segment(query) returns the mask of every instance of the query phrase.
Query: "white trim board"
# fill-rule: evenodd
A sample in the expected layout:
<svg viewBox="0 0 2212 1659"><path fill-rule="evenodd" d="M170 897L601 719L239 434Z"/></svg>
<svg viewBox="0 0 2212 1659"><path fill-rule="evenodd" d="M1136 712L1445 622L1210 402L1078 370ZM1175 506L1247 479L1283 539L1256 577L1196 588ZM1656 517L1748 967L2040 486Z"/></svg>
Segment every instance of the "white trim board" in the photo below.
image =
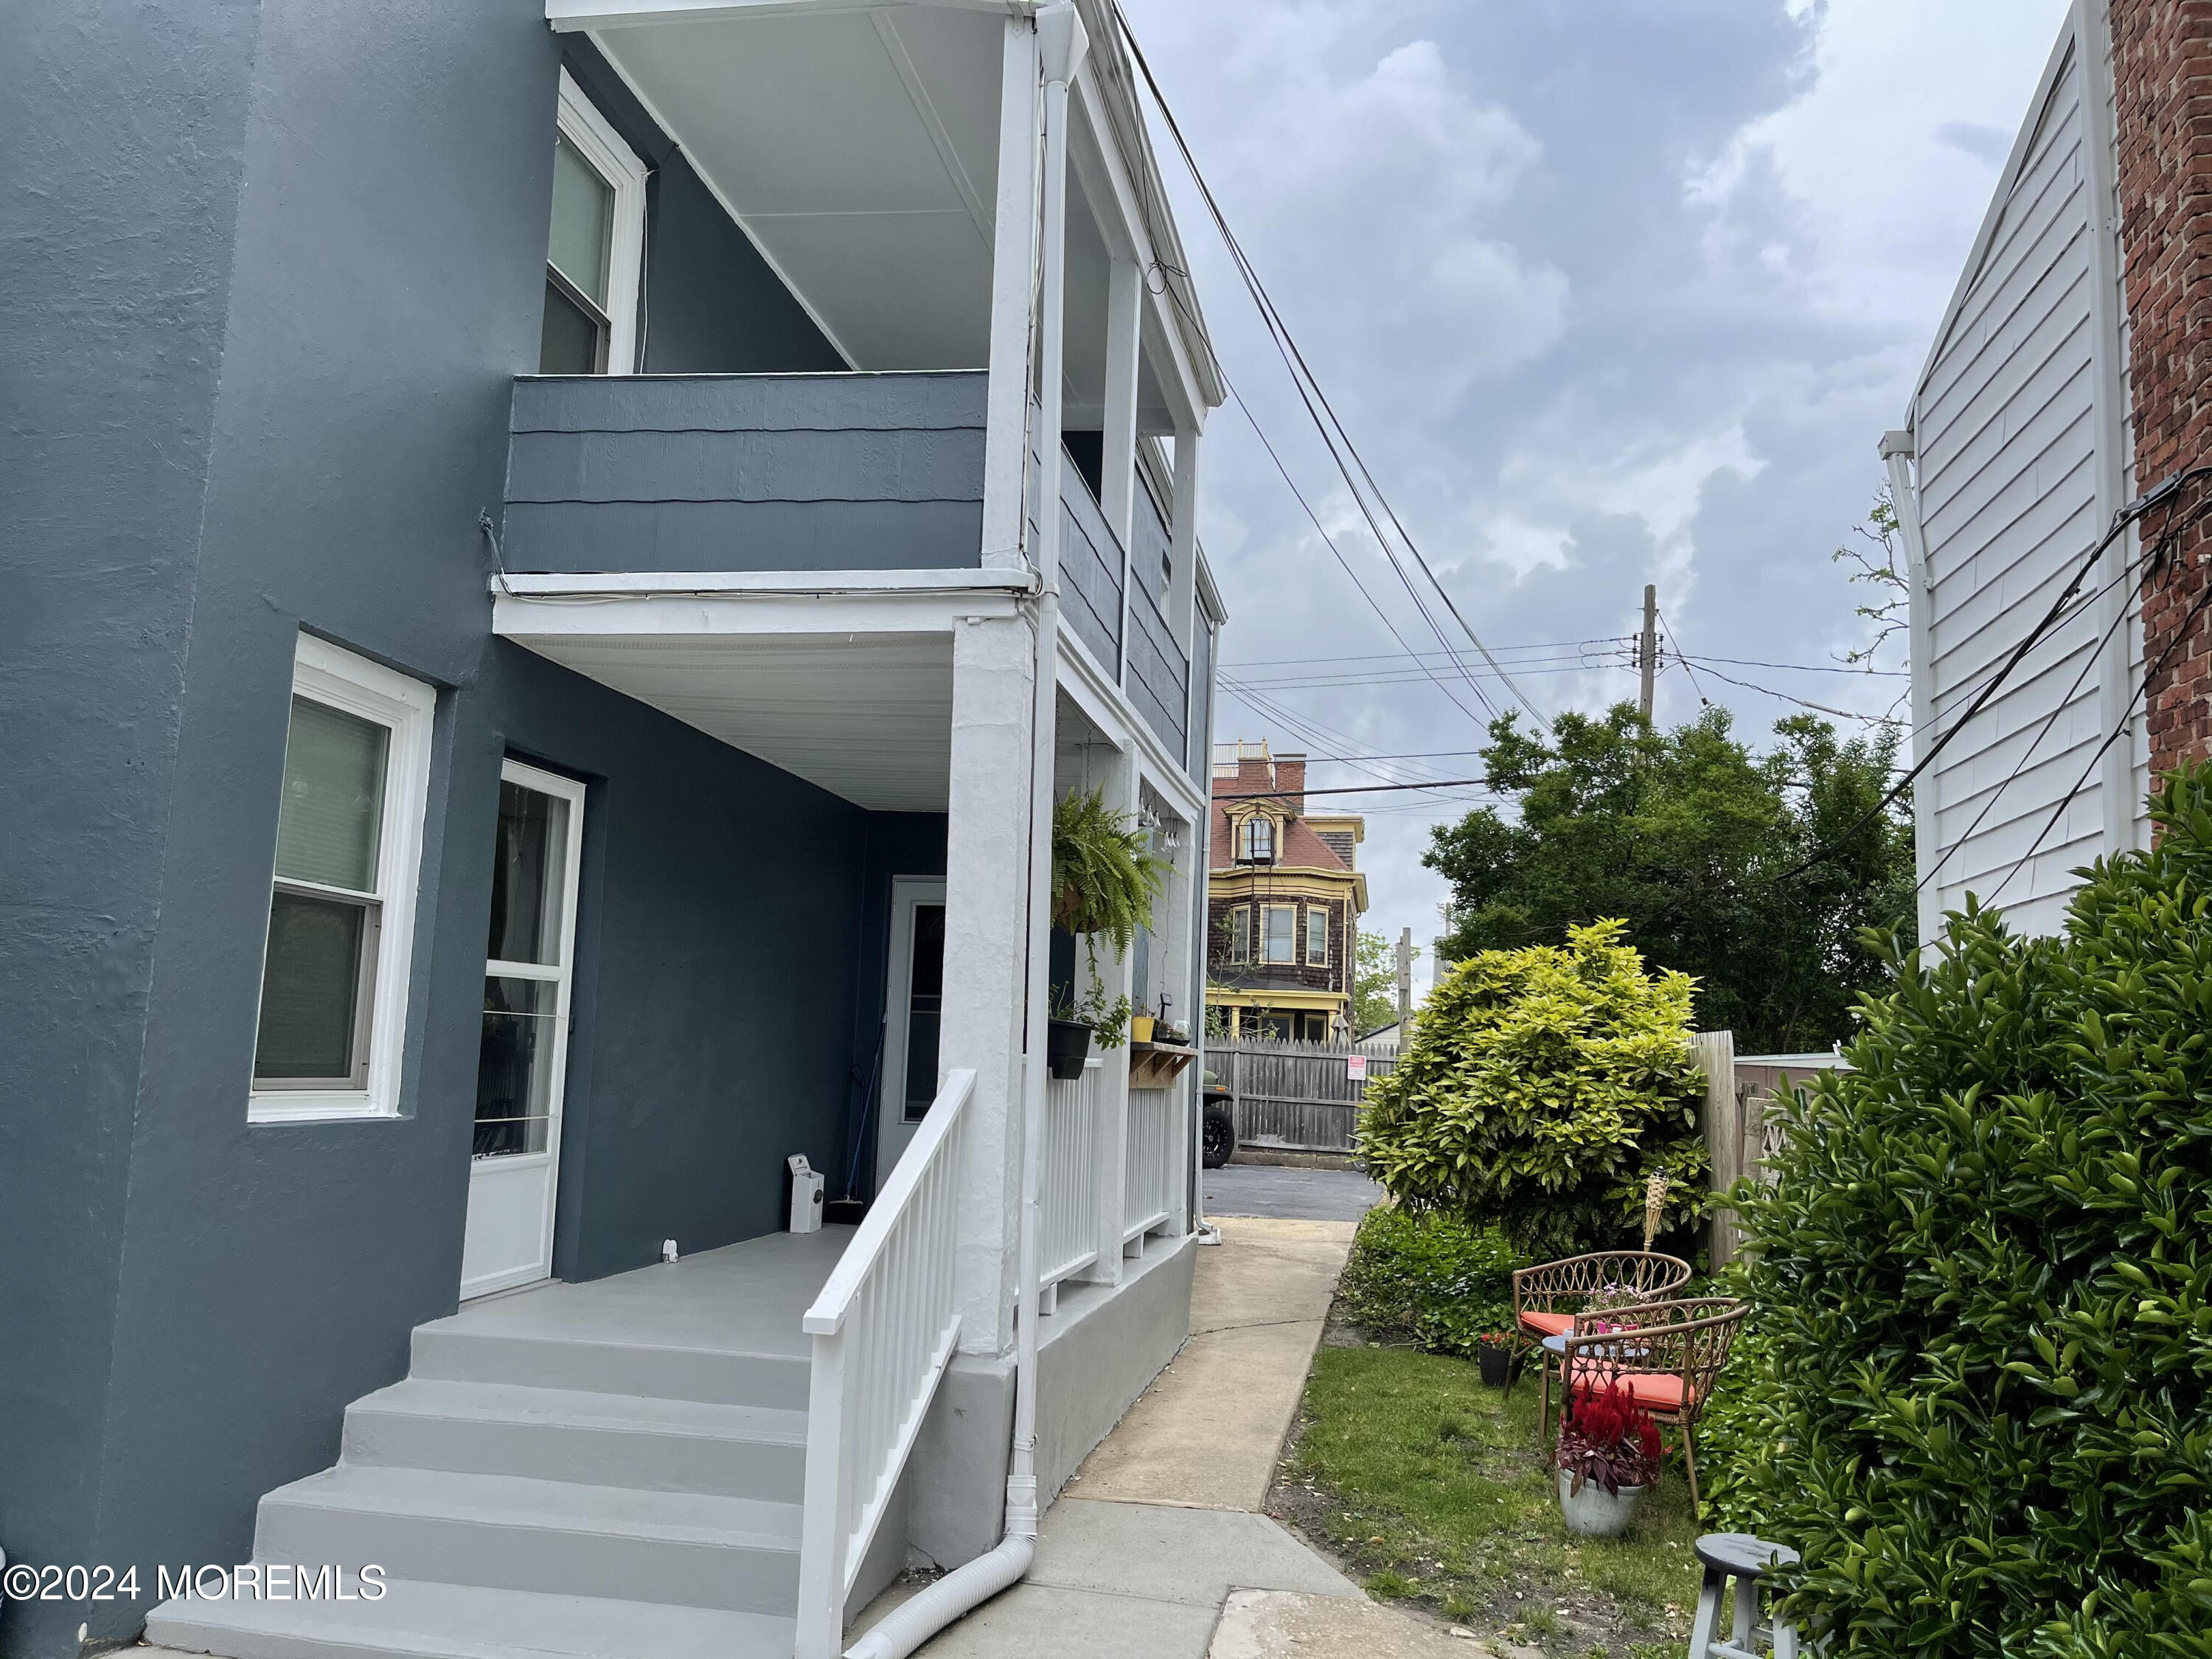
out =
<svg viewBox="0 0 2212 1659"><path fill-rule="evenodd" d="M610 324L606 373L617 375L632 374L639 367L639 320L644 250L647 167L563 68L559 76L558 129L614 189L606 310Z"/></svg>

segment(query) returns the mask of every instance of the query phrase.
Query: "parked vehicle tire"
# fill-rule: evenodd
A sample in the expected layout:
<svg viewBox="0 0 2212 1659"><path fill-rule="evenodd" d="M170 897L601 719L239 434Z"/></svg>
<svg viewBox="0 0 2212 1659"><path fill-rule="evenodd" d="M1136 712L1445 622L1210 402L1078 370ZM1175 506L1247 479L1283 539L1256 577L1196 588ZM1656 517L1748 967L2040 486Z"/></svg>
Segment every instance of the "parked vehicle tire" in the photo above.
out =
<svg viewBox="0 0 2212 1659"><path fill-rule="evenodd" d="M1226 1105L1207 1101L1204 1106L1203 1119L1202 1163L1206 1170L1218 1169L1228 1164L1236 1149L1237 1139L1233 1118Z"/></svg>

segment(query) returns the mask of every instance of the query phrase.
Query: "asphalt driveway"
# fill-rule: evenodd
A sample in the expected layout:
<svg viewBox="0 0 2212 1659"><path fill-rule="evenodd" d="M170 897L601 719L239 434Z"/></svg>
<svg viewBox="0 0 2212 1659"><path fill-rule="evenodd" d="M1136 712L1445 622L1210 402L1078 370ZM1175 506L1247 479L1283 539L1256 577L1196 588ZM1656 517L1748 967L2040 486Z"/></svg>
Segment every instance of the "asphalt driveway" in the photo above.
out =
<svg viewBox="0 0 2212 1659"><path fill-rule="evenodd" d="M1296 1220L1356 1221L1386 1196L1382 1188L1358 1171L1236 1163L1203 1173L1204 1211L1209 1216L1249 1217Z"/></svg>

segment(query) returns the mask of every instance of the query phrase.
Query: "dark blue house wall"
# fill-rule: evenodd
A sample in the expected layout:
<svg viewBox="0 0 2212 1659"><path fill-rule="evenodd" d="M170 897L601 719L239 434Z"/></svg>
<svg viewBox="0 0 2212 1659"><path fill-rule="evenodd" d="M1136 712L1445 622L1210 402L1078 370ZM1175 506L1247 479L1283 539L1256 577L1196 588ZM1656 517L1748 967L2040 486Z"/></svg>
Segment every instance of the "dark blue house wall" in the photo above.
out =
<svg viewBox="0 0 2212 1659"><path fill-rule="evenodd" d="M165 879L162 829L168 812L240 183L256 9L241 3L133 8L57 2L0 9L0 222L8 280L0 285L0 1543L15 1560L96 1561L94 1521L145 1009ZM50 1650L73 1644L79 1609L0 1601L0 1647L18 1648L34 1619Z"/></svg>
<svg viewBox="0 0 2212 1659"><path fill-rule="evenodd" d="M560 44L535 0L394 8L318 0L121 8L87 3L10 8L0 20L0 152L6 155L9 325L0 331L1 756L32 787L0 792L0 1008L10 1064L0 1073L0 1542L14 1559L139 1565L138 1602L0 1604L0 1652L47 1656L131 1633L149 1607L155 1562L245 1560L258 1495L331 1460L345 1402L403 1374L410 1328L453 1307L465 1212L498 764L511 751L591 783L556 1272L585 1278L650 1261L665 1236L702 1249L777 1225L783 1154L832 1164L850 1093L870 815L490 635L481 514L501 509L512 377L536 368ZM295 641L303 628L440 687L397 1121L250 1127L246 1113Z"/></svg>

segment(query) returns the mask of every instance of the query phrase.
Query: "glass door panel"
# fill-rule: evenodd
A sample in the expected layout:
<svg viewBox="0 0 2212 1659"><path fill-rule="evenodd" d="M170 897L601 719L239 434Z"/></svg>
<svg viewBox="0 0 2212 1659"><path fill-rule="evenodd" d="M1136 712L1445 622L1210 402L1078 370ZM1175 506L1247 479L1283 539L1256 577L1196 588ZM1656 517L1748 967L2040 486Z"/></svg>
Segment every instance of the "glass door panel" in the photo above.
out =
<svg viewBox="0 0 2212 1659"><path fill-rule="evenodd" d="M511 760L504 767L495 826L468 1213L460 1293L467 1298L550 1275L572 975L584 786Z"/></svg>

